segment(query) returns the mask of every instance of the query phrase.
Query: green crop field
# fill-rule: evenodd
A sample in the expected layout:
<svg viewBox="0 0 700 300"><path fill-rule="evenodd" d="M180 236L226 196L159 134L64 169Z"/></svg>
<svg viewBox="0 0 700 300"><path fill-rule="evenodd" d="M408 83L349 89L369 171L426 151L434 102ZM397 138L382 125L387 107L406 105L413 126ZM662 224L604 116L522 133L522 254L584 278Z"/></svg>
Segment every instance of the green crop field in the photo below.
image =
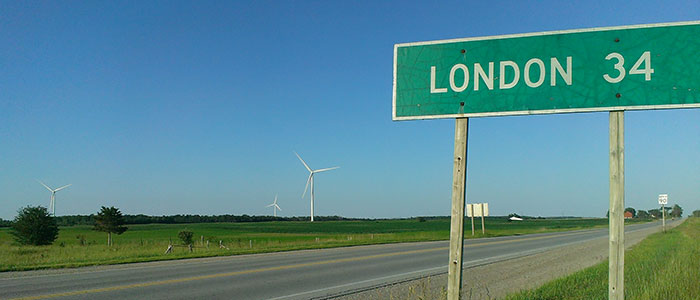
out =
<svg viewBox="0 0 700 300"><path fill-rule="evenodd" d="M700 299L700 218L690 218L682 224L666 233L659 232L650 236L625 254L625 298L638 300L675 299L679 300L692 299ZM608 299L608 261L602 263L548 283L539 288L523 292L507 297L508 300L543 299L551 300L558 299Z"/></svg>
<svg viewBox="0 0 700 300"><path fill-rule="evenodd" d="M58 239L50 246L21 246L15 243L7 228L0 228L0 271L8 271L123 263L198 257L218 256L332 247L401 242L444 240L449 239L450 218L420 218L418 219L305 222L215 223L130 225L128 231L121 235L114 235L114 247L106 246L107 234L94 231L90 226L61 227ZM501 236L581 229L607 226L608 219L535 219L509 223L505 218L488 217L486 221L486 236ZM195 242L193 252L181 245L177 235L183 228L193 232ZM472 238L470 219L465 219L465 238ZM480 220L476 218L477 237L482 237ZM164 254L171 242L175 246L172 253ZM226 247L220 249L219 240Z"/></svg>

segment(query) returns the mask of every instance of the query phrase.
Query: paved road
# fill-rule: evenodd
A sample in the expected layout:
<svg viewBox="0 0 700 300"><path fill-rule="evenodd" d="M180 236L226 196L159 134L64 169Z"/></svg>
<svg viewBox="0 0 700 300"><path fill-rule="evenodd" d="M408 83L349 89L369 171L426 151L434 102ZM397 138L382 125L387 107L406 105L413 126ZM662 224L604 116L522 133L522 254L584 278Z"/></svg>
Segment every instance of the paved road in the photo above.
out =
<svg viewBox="0 0 700 300"><path fill-rule="evenodd" d="M41 271L14 273L17 278L9 278L7 273L0 277L0 299L117 299L302 299L323 298L424 276L447 272L448 241L431 242L364 246L341 248L186 260L52 271ZM607 228L566 232L466 240L464 266L469 267L526 255L576 243L607 237L608 232ZM659 222L626 226L626 231L634 231L659 226Z"/></svg>

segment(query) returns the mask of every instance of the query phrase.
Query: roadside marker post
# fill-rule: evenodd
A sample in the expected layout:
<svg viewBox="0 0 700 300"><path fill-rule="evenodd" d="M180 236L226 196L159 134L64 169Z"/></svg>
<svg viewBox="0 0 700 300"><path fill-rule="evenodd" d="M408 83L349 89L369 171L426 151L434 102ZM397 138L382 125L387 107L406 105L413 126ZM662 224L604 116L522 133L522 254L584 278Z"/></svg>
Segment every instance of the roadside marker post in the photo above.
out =
<svg viewBox="0 0 700 300"><path fill-rule="evenodd" d="M484 217L489 215L488 203L476 203L472 204L467 204L467 217L471 217L472 223L472 235L474 235L474 221L473 223L474 216L480 216L481 218L482 235L485 235L485 221Z"/></svg>
<svg viewBox="0 0 700 300"><path fill-rule="evenodd" d="M485 235L485 231L484 216L484 206L482 203L481 208L481 219L482 231L482 235Z"/></svg>
<svg viewBox="0 0 700 300"><path fill-rule="evenodd" d="M484 217L489 215L488 207L488 203L482 203L481 206L481 212L482 230L482 234L485 235L485 221Z"/></svg>
<svg viewBox="0 0 700 300"><path fill-rule="evenodd" d="M665 227L665 206L668 202L668 194L660 194L658 198L659 204L661 205L662 215L662 222L663 232L667 231L666 230Z"/></svg>
<svg viewBox="0 0 700 300"><path fill-rule="evenodd" d="M662 205L662 224L663 232L666 232L665 223L665 205Z"/></svg>
<svg viewBox="0 0 700 300"><path fill-rule="evenodd" d="M471 218L471 231L473 237L475 234L474 223L474 219L473 206L474 205L470 204L468 206L468 214Z"/></svg>
<svg viewBox="0 0 700 300"><path fill-rule="evenodd" d="M590 112L609 112L609 180L610 184L609 247L609 300L624 300L624 111L687 108L700 108L700 66L697 62L697 55L700 51L700 21L680 22L545 32L396 44L394 48L392 115L393 121L448 118L455 119L455 150L454 154L447 300L460 300L463 250L468 118L477 117ZM487 207L481 215L488 214Z"/></svg>

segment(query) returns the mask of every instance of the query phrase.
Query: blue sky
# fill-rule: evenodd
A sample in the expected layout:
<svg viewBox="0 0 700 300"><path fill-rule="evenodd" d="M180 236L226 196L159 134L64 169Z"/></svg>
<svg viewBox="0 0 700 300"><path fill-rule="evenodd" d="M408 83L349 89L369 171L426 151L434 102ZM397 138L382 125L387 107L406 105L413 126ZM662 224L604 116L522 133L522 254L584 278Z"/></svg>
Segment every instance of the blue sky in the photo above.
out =
<svg viewBox="0 0 700 300"><path fill-rule="evenodd" d="M424 215L449 215L454 131L454 120L391 122L393 44L398 43L454 38L621 25L699 20L700 8L698 1L531 1L463 1L459 2L401 1L349 1L93 2L27 2L1 1L0 12L0 218L10 219L25 205L48 205L50 193L34 180L39 179L51 186L74 185L57 193L57 215L96 213L101 205L114 206L129 214L272 214L267 206L278 193L283 215L309 215L309 201L301 197L308 174L292 152L297 151L313 168L342 167L316 177L316 214L355 217L406 217ZM541 116L477 118L470 120L467 195L468 202L489 202L492 214L604 216L608 206L608 113L589 113ZM654 208L658 193L668 193L670 204L678 203L688 212L700 208L700 109L626 112L626 205L642 209Z"/></svg>

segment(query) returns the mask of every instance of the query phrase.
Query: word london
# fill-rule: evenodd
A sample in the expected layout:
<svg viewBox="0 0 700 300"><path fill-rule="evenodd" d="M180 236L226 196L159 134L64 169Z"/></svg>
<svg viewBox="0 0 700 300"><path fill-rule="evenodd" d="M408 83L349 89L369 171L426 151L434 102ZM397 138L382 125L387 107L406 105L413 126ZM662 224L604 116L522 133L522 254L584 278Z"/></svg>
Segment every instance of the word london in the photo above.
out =
<svg viewBox="0 0 700 300"><path fill-rule="evenodd" d="M573 84L572 57L567 55L565 68L556 57L551 57L549 61L550 71L546 72L545 62L538 58L532 58L523 65L522 78L526 85L531 88L537 88L545 82L545 75L549 73L549 86L557 86L557 77L562 78L562 82L569 86ZM520 82L521 70L517 63L513 61L500 61L498 77L494 73L494 62L489 62L487 67L488 73L480 63L473 63L473 91L480 91L480 84L482 81L488 90L494 90L494 80L498 78L498 89L503 90L513 88ZM450 89L454 92L463 92L469 87L470 79L470 70L466 65L460 63L452 66L449 72L448 80ZM613 75L604 73L602 77L609 83L616 83L623 80L627 72L624 68L624 57L618 53L613 52L606 56L606 60L615 60ZM651 67L651 51L644 51L628 73L645 75L645 80L649 81L654 71ZM436 66L430 66L430 94L444 93L448 91L447 87L437 87L436 82L438 71ZM644 69L639 69L644 62ZM533 81L532 74L537 78Z"/></svg>

